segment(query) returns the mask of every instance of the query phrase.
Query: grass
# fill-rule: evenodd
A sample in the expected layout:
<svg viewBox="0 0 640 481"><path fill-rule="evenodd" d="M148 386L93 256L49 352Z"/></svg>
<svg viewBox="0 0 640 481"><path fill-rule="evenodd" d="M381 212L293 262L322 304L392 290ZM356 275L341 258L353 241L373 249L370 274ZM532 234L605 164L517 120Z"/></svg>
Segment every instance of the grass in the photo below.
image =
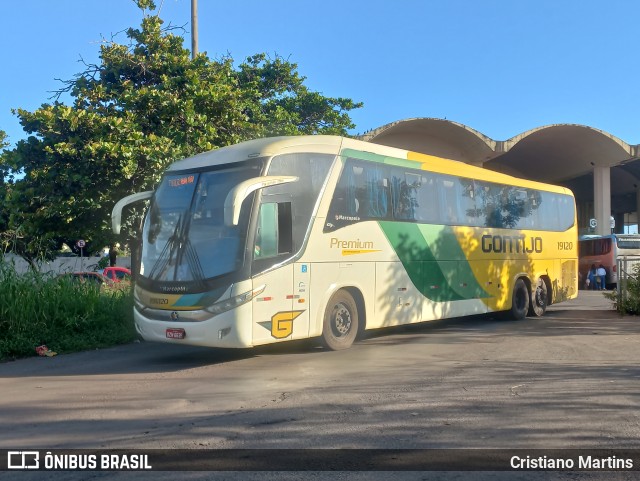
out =
<svg viewBox="0 0 640 481"><path fill-rule="evenodd" d="M130 342L136 338L133 320L133 301L130 289L101 289L87 284L79 284L69 280L38 273L17 274L13 266L3 262L0 257L0 361L36 355L35 347L45 344L49 349L58 353L67 353L104 347Z"/></svg>

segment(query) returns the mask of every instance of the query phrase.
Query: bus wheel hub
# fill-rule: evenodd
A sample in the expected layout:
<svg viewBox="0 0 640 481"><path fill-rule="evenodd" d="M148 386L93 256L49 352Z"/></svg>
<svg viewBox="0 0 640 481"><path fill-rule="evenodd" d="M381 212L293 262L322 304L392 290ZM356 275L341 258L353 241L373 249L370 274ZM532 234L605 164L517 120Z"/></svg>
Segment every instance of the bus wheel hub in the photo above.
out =
<svg viewBox="0 0 640 481"><path fill-rule="evenodd" d="M341 305L336 306L335 325L336 330L340 335L344 335L349 332L351 325L351 316L349 311L344 305L340 304Z"/></svg>

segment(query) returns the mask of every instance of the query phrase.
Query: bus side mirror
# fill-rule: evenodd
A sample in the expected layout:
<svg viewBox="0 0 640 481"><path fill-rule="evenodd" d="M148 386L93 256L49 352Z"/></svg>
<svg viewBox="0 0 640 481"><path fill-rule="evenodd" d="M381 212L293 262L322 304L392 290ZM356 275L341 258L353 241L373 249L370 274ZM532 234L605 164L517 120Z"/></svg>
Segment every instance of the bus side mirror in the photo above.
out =
<svg viewBox="0 0 640 481"><path fill-rule="evenodd" d="M295 176L264 176L252 178L242 182L231 189L226 198L224 204L224 223L228 226L234 226L238 225L242 202L253 192L266 187L293 182L299 179Z"/></svg>
<svg viewBox="0 0 640 481"><path fill-rule="evenodd" d="M121 199L115 204L112 210L112 230L114 234L120 234L121 228L121 221L122 211L125 206L136 202L149 199L153 196L153 191L146 191L132 194Z"/></svg>

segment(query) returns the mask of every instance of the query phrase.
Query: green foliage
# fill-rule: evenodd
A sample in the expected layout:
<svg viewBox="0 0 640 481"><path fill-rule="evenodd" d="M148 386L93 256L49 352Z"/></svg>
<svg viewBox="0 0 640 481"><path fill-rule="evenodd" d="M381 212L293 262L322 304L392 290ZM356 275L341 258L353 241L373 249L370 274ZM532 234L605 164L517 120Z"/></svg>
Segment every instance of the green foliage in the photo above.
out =
<svg viewBox="0 0 640 481"><path fill-rule="evenodd" d="M135 0L135 2L140 9L148 9L153 10L156 8L155 3L151 0Z"/></svg>
<svg viewBox="0 0 640 481"><path fill-rule="evenodd" d="M640 264L635 264L632 269L632 275L628 277L625 284L622 285L622 295L619 299L617 291L603 293L605 297L612 301L614 308L623 314L640 315ZM618 282L624 282L621 278Z"/></svg>
<svg viewBox="0 0 640 481"><path fill-rule="evenodd" d="M104 269L109 266L109 257L103 256L102 256L98 262L97 265L97 269L100 270Z"/></svg>
<svg viewBox="0 0 640 481"><path fill-rule="evenodd" d="M35 270L37 271L36 262L51 260L55 257L56 252L61 246L58 240L54 239L49 233L41 234L24 235L25 223L16 229L6 228L0 232L0 255L6 253L11 252L22 256L30 265Z"/></svg>
<svg viewBox="0 0 640 481"><path fill-rule="evenodd" d="M107 245L116 240L110 230L110 213L115 202L128 194L154 188L166 167L173 161L201 152L253 138L277 135L322 134L345 134L354 126L347 112L362 105L346 98L330 98L309 90L297 70L297 65L279 57L271 58L263 54L252 56L235 68L232 57L211 60L203 53L193 59L183 45L183 38L164 28L158 15L145 14L139 27L126 30L128 45L106 40L100 47L100 61L64 84L55 102L44 104L34 112L18 109L17 114L24 129L31 136L3 155L3 164L25 175L5 193L6 201L3 209L8 229L19 230L24 239L46 239L53 247L82 238L96 246ZM139 207L125 216L124 232L132 238L140 221L141 212ZM136 0L137 5L146 12L156 9L152 0ZM32 258L37 254L26 244L18 253ZM63 94L69 94L73 101L70 106L59 101Z"/></svg>
<svg viewBox="0 0 640 481"><path fill-rule="evenodd" d="M64 353L105 347L134 340L136 335L132 316L133 308L131 290L120 290L104 291L88 285L73 283L69 280L52 278L33 272L22 275L17 274L12 266L0 261L0 355L1 360L35 355L35 347L45 344L53 351Z"/></svg>
<svg viewBox="0 0 640 481"><path fill-rule="evenodd" d="M4 151L0 155L0 232L4 232L8 227L9 216L5 206L7 199L8 191L9 187L8 183L10 179L10 170L4 161ZM0 130L0 150L4 150L9 144L7 140L6 132Z"/></svg>

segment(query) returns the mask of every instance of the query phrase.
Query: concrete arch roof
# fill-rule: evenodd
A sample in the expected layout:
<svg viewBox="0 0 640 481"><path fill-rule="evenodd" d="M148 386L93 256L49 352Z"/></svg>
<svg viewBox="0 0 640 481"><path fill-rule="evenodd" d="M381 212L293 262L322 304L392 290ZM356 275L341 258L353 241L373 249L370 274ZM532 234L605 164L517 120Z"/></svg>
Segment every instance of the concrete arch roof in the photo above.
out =
<svg viewBox="0 0 640 481"><path fill-rule="evenodd" d="M398 121L387 124L364 134L361 139L370 142L443 157L478 165L494 157L496 146L496 142L485 135L463 124L444 119L428 118L414 118Z"/></svg>
<svg viewBox="0 0 640 481"><path fill-rule="evenodd" d="M386 124L363 135L361 139L376 143L454 159L499 171L541 181L558 183L584 175L592 171L594 166L610 167L621 166L631 175L640 174L639 160L640 150L638 145L631 145L611 134L592 127L575 124L555 124L537 127L503 141L495 140L463 124L444 119L424 118L413 118Z"/></svg>
<svg viewBox="0 0 640 481"><path fill-rule="evenodd" d="M612 134L587 126L575 124L553 124L532 129L501 143L502 152L484 166L494 170L516 169L523 176L557 182L579 176L592 171L593 167L612 167L637 156L637 146L632 146Z"/></svg>

